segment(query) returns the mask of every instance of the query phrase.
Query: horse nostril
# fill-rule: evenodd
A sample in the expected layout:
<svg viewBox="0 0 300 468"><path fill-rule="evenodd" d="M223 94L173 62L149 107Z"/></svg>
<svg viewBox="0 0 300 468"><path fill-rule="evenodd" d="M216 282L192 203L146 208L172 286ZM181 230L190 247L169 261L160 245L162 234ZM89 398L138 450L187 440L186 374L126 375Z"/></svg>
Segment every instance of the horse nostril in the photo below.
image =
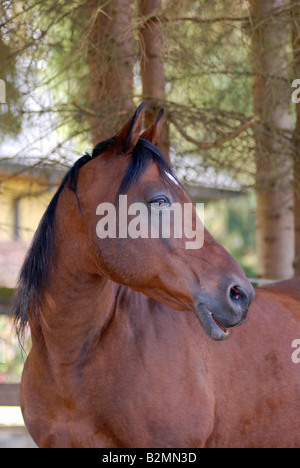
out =
<svg viewBox="0 0 300 468"><path fill-rule="evenodd" d="M236 285L232 287L231 287L229 291L230 302L234 309L235 308L247 307L248 306L249 298L247 293L243 287Z"/></svg>
<svg viewBox="0 0 300 468"><path fill-rule="evenodd" d="M240 290L241 289L237 286L235 286L231 288L230 293L230 298L233 300L239 301L241 299L242 293Z"/></svg>
<svg viewBox="0 0 300 468"><path fill-rule="evenodd" d="M227 287L226 297L225 302L226 300L227 312L229 313L229 317L234 317L234 322L240 323L246 319L250 304L254 298L254 291L249 282L249 286L246 282L241 284L242 283L233 282ZM224 322L221 323L224 325Z"/></svg>

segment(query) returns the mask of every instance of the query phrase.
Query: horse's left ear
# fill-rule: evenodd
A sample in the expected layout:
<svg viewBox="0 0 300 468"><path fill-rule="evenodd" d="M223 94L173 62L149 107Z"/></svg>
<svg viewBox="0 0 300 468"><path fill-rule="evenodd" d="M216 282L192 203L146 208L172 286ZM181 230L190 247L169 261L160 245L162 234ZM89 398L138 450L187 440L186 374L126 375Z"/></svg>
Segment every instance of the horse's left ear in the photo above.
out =
<svg viewBox="0 0 300 468"><path fill-rule="evenodd" d="M163 120L162 118L164 113L164 109L161 109L154 123L153 123L142 133L141 137L149 141L153 144L157 146L159 142L159 138L161 130L163 124Z"/></svg>
<svg viewBox="0 0 300 468"><path fill-rule="evenodd" d="M121 149L124 154L129 153L133 150L137 143L141 133L143 127L143 123L145 111L146 103L142 103L137 109L132 119L129 120L118 134L116 135L115 140Z"/></svg>

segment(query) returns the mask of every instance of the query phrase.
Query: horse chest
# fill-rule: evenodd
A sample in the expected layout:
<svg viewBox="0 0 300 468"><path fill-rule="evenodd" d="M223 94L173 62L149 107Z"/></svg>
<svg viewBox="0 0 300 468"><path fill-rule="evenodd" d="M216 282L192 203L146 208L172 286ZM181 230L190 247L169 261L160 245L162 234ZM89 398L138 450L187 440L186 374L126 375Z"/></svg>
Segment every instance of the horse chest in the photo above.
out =
<svg viewBox="0 0 300 468"><path fill-rule="evenodd" d="M64 375L64 389L55 386L55 381L43 386L43 390L35 388L31 377L24 375L24 385L29 396L26 406L27 426L31 426L30 420L33 420L34 431L39 434L34 438L42 446L57 446L127 447L198 447L203 446L212 429L214 420L214 401L208 378L204 378L205 366L195 362L180 361L177 353L167 352L163 356L158 350L151 355L139 352L132 360L133 350L125 348L119 359L103 358L96 353L80 371L70 372L70 376ZM37 424L35 401L38 401L40 423ZM50 378L45 374L34 380L44 382ZM173 360L168 359L173 355Z"/></svg>
<svg viewBox="0 0 300 468"><path fill-rule="evenodd" d="M95 380L95 384L89 387L99 389L97 396L97 404L94 408L94 419L97 430L101 433L109 432L110 437L118 441L117 446L138 447L189 447L202 446L212 430L214 419L214 398L204 363L178 357L180 353L168 351L161 353L157 350L150 353L136 353L133 360L132 350L123 349L123 353L117 361L105 360L101 366L101 371ZM96 398L88 389L86 394L90 394L89 401Z"/></svg>

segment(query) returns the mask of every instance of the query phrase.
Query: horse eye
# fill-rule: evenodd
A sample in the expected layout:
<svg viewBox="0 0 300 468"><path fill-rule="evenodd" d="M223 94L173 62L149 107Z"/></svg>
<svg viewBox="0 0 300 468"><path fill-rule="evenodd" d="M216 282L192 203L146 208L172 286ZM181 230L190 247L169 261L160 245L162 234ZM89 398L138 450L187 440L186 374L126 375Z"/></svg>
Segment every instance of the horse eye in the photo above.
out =
<svg viewBox="0 0 300 468"><path fill-rule="evenodd" d="M150 204L152 207L159 208L169 207L170 205L170 203L168 199L164 197L160 197L151 201Z"/></svg>

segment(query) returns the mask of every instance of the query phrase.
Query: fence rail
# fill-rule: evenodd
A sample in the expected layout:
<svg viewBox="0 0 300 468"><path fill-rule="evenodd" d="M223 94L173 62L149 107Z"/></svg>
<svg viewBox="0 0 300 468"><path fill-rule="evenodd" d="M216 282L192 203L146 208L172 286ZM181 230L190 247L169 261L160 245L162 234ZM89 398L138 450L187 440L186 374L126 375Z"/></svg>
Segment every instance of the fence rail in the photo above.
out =
<svg viewBox="0 0 300 468"><path fill-rule="evenodd" d="M272 279L258 278L248 278L250 282L251 283L257 285L265 285L277 283L281 281L281 280Z"/></svg>

